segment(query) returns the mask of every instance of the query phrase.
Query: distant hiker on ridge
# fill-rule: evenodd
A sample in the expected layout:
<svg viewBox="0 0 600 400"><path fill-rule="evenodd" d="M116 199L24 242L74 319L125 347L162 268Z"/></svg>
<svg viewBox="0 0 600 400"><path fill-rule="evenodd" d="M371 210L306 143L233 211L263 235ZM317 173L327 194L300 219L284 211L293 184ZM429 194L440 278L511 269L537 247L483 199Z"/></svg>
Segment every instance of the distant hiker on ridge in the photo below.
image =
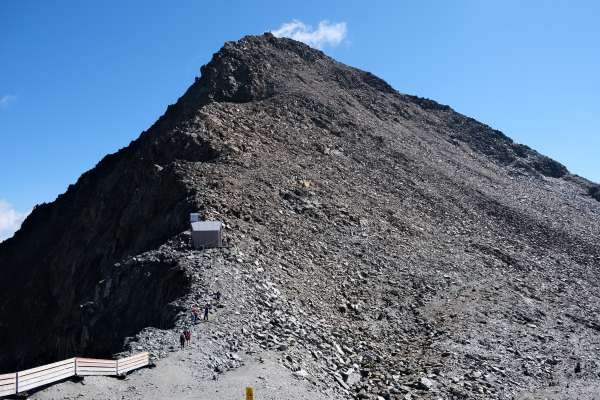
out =
<svg viewBox="0 0 600 400"><path fill-rule="evenodd" d="M183 349L185 345L186 339L185 333L183 332L181 332L180 337L180 348Z"/></svg>
<svg viewBox="0 0 600 400"><path fill-rule="evenodd" d="M186 344L190 345L189 344L191 340L191 330L190 332L189 328L186 328L184 332Z"/></svg>

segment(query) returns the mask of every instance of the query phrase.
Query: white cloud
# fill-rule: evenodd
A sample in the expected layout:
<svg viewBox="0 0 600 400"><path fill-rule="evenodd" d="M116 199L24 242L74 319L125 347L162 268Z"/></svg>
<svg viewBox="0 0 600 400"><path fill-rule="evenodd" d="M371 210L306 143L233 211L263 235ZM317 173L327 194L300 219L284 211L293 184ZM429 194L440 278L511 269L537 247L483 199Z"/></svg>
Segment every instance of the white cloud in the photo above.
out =
<svg viewBox="0 0 600 400"><path fill-rule="evenodd" d="M14 207L9 203L5 201L0 199L0 242L12 236L15 231L19 229L21 224L27 215L27 213L21 213L14 209Z"/></svg>
<svg viewBox="0 0 600 400"><path fill-rule="evenodd" d="M347 25L345 22L335 23L331 23L325 20L321 21L316 29L298 20L294 20L290 22L284 23L277 29L272 31L273 35L279 37L286 37L303 42L309 45L319 49L326 45L335 46L339 44L345 39L347 32Z"/></svg>
<svg viewBox="0 0 600 400"><path fill-rule="evenodd" d="M0 109L6 108L8 105L16 99L16 96L10 95L2 95L4 96L0 96Z"/></svg>

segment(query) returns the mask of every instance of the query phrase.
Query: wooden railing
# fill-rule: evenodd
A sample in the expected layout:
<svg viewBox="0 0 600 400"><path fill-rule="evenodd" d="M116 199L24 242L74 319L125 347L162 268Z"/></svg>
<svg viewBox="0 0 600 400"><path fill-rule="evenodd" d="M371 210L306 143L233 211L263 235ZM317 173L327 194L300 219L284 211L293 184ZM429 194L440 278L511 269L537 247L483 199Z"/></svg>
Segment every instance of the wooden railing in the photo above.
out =
<svg viewBox="0 0 600 400"><path fill-rule="evenodd" d="M66 379L75 376L108 375L112 375L116 376L123 375L132 370L149 365L149 353L145 352L125 358L114 360L83 358L76 357L50 364L14 373L0 375L0 397L19 393Z"/></svg>

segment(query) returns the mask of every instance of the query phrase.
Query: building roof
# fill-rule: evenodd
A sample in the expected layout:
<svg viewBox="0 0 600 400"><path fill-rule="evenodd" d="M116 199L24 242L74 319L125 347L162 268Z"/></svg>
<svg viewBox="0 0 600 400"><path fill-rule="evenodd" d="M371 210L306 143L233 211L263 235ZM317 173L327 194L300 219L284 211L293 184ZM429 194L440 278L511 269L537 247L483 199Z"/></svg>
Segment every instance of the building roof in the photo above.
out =
<svg viewBox="0 0 600 400"><path fill-rule="evenodd" d="M222 222L220 221L196 221L198 222L193 222L191 223L192 231L218 231L222 229Z"/></svg>

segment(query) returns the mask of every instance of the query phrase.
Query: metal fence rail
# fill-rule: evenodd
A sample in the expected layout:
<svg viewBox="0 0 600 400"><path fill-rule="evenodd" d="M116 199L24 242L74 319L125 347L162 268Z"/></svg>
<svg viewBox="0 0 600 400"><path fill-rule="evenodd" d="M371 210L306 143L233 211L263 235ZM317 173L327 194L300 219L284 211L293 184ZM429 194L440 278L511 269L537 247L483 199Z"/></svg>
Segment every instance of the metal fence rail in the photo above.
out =
<svg viewBox="0 0 600 400"><path fill-rule="evenodd" d="M117 360L93 359L76 357L45 365L13 373L0 375L0 397L12 395L63 380L70 377L77 376L108 375L115 376L122 375L130 371L149 365L149 353L143 352L132 356Z"/></svg>

